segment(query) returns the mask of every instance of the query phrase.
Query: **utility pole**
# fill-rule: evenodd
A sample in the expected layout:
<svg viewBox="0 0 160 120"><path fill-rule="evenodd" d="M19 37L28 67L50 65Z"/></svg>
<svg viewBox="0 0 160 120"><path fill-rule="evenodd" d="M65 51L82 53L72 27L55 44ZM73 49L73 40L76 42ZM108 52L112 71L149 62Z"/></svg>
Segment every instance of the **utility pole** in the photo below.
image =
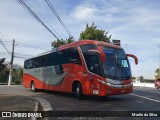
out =
<svg viewBox="0 0 160 120"><path fill-rule="evenodd" d="M12 53L11 56L10 69L9 75L8 86L12 85L11 84L12 78L13 69L13 65L14 53L15 40L13 39Z"/></svg>
<svg viewBox="0 0 160 120"><path fill-rule="evenodd" d="M160 45L159 48L159 72L158 70L159 73L158 77L160 78Z"/></svg>

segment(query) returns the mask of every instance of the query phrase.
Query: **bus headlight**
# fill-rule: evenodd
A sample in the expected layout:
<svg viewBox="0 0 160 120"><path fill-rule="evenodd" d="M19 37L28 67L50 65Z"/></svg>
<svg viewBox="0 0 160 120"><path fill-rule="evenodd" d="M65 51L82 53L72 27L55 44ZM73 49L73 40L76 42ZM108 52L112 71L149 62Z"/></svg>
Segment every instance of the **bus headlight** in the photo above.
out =
<svg viewBox="0 0 160 120"><path fill-rule="evenodd" d="M100 83L105 84L106 84L106 82L102 80L98 79L97 79Z"/></svg>
<svg viewBox="0 0 160 120"><path fill-rule="evenodd" d="M107 83L109 82L105 83L110 86L114 86L113 85L112 83Z"/></svg>
<svg viewBox="0 0 160 120"><path fill-rule="evenodd" d="M118 85L122 84L122 81L118 80L108 79L106 79L107 83L112 83L110 84Z"/></svg>

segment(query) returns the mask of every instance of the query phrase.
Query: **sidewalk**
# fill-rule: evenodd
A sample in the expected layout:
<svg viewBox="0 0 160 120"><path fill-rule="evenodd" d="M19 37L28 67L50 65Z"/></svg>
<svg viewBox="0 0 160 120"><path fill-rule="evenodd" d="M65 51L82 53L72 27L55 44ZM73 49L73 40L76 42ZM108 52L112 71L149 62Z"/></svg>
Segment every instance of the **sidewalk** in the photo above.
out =
<svg viewBox="0 0 160 120"><path fill-rule="evenodd" d="M33 99L29 97L16 95L10 95L0 94L0 111L35 111L36 101Z"/></svg>
<svg viewBox="0 0 160 120"><path fill-rule="evenodd" d="M22 86L14 86L0 85L0 117L1 115L0 120L22 120L20 119L25 120L36 120L35 118L31 117L17 117L15 116L19 114L13 114L11 113L17 112L21 113L26 112L27 112L27 111L31 113L33 112L37 112L38 110L38 105L39 105L37 101L38 100L34 100L36 99L31 97L30 96L26 94L28 93L22 91ZM5 114L8 113L10 114Z"/></svg>
<svg viewBox="0 0 160 120"><path fill-rule="evenodd" d="M12 120L16 119L21 120L21 119L30 120L36 120L36 119L40 120L43 118L41 118L42 116L40 111L51 111L53 110L50 104L47 100L40 98L41 95L43 95L43 93L34 93L29 90L25 88L21 85L14 85L10 86L4 85L0 85L0 120L8 120L9 118L9 117L5 117L6 113L8 113L12 114L10 119ZM20 117L18 116L17 115L20 115ZM25 114L20 114L23 113ZM8 114L6 115L8 116ZM17 114L16 113L17 111Z"/></svg>

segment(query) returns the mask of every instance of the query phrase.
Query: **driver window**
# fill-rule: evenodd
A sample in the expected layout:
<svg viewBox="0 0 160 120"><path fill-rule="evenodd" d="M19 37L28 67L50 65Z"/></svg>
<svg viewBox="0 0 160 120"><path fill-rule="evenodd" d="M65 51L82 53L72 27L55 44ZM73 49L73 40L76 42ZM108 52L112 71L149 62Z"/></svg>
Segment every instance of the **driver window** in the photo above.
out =
<svg viewBox="0 0 160 120"><path fill-rule="evenodd" d="M100 75L100 68L98 56L97 54L93 54L95 55L90 55L88 61L89 59L88 64L88 69L92 72L96 74Z"/></svg>

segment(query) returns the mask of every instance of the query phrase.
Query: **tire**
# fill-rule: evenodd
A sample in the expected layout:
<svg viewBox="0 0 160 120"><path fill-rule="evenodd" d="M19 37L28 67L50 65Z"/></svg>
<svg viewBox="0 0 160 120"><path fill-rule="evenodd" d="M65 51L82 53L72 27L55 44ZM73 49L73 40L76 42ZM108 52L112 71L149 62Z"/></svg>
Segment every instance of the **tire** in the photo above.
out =
<svg viewBox="0 0 160 120"><path fill-rule="evenodd" d="M76 90L76 96L80 101L83 97L82 87L80 83L77 83Z"/></svg>
<svg viewBox="0 0 160 120"><path fill-rule="evenodd" d="M31 83L31 91L36 92L35 84L33 80Z"/></svg>

